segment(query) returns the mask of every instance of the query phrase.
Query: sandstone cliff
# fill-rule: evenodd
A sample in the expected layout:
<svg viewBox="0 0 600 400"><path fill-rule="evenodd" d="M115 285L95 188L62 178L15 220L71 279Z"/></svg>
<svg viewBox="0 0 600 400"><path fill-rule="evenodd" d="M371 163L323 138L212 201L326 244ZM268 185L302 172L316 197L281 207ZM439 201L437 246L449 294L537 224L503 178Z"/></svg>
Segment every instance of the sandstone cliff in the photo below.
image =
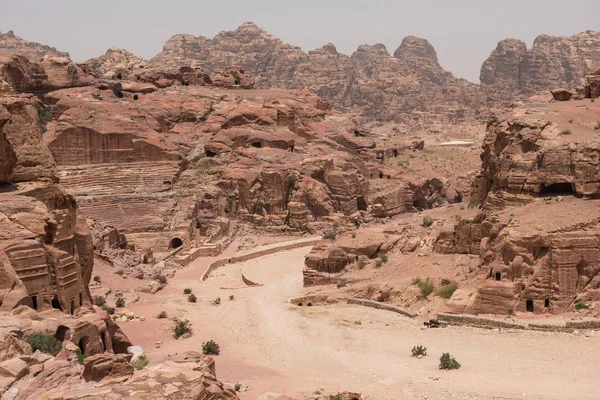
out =
<svg viewBox="0 0 600 400"><path fill-rule="evenodd" d="M7 54L14 55L20 55L25 56L35 61L41 60L44 56L50 56L62 58L69 58L69 53L58 51L56 48L44 45L34 42L27 41L15 35L13 31L9 31L5 33L0 32L0 57Z"/></svg>
<svg viewBox="0 0 600 400"><path fill-rule="evenodd" d="M570 89L586 84L585 75L593 72L600 68L600 32L592 31L586 31L570 37L556 37L545 35L538 36L535 40L533 46L529 50L524 42L514 39L508 39L501 41L482 66L480 77L482 88L490 99L508 100L517 95L528 96L540 91L544 91L562 87Z"/></svg>
<svg viewBox="0 0 600 400"><path fill-rule="evenodd" d="M369 118L392 120L399 114L416 110L440 113L446 110L455 110L477 104L477 90L475 85L454 77L440 66L434 49L426 40L413 37L406 37L392 58L383 45L362 46L351 56L339 54L333 44L327 44L323 48L306 53L299 48L285 43L251 23L245 23L233 32L221 32L213 39L188 35L175 35L166 43L162 52L151 60L151 65L160 66L180 65L184 63L191 63L208 71L236 66L257 78L257 86L264 88L274 88L309 89L329 100L337 108L344 110L353 110Z"/></svg>

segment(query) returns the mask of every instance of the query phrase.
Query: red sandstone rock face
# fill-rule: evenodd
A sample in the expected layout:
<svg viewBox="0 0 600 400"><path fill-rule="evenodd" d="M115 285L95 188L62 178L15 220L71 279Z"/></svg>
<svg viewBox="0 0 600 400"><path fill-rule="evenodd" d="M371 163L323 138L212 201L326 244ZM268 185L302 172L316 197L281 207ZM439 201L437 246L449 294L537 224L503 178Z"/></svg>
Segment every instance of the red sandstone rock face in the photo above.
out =
<svg viewBox="0 0 600 400"><path fill-rule="evenodd" d="M190 63L209 72L228 67L240 67L257 79L257 85L262 88L277 88L309 89L332 102L338 109L355 110L370 118L391 120L399 113L405 113L417 109L424 111L433 110L434 105L454 109L477 104L476 86L455 78L439 66L434 48L425 40L407 36L392 58L383 45L362 46L350 57L338 53L334 45L328 44L307 54L297 47L288 45L251 23L245 23L233 32L222 32L213 39L183 35L173 36L165 45L162 52L151 60L151 65L163 67Z"/></svg>
<svg viewBox="0 0 600 400"><path fill-rule="evenodd" d="M490 122L483 147L482 160L482 169L473 186L472 201L490 208L499 207L506 203L527 201L528 197L559 193L586 196L596 196L600 194L600 166L597 161L600 154L600 143L596 140L578 142L568 136L562 135L558 125L546 120L536 120L532 118L516 118L507 117Z"/></svg>
<svg viewBox="0 0 600 400"><path fill-rule="evenodd" d="M588 31L569 37L555 37L543 35L537 37L531 49L527 49L526 44L521 41L513 39L508 39L501 41L482 66L480 78L484 90L490 98L509 100L516 95L523 95L527 96L537 92L562 87L573 89L578 86L585 85L585 75L590 73L600 68L600 32Z"/></svg>

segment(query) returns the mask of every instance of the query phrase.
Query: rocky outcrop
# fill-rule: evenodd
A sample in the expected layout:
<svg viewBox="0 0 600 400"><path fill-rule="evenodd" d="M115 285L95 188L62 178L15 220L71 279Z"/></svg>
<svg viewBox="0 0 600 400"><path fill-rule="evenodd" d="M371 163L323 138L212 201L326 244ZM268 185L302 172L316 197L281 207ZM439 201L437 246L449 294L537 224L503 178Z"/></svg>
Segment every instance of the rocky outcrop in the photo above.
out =
<svg viewBox="0 0 600 400"><path fill-rule="evenodd" d="M547 120L538 120L531 118L507 116L490 122L483 146L481 172L473 184L472 202L491 208L497 208L507 204L523 203L532 197L561 194L583 196L596 196L600 194L600 166L598 162L600 151L600 143L596 140L578 142L570 135L563 135L557 124Z"/></svg>
<svg viewBox="0 0 600 400"><path fill-rule="evenodd" d="M27 41L15 35L13 31L9 31L5 33L0 33L0 57L7 54L14 55L22 55L35 61L40 60L46 56L65 58L69 58L69 54L65 52L61 52L52 47L33 42Z"/></svg>
<svg viewBox="0 0 600 400"><path fill-rule="evenodd" d="M586 76L587 82L588 80L589 90L589 97L593 98L597 98L600 97L600 69L593 73Z"/></svg>
<svg viewBox="0 0 600 400"><path fill-rule="evenodd" d="M230 67L239 67L257 79L257 86L264 88L308 89L327 99L339 109L358 111L367 117L388 120L394 119L399 113L408 113L414 110L443 112L443 108L453 110L477 104L476 86L453 76L439 65L435 51L426 40L414 37L406 37L392 58L383 45L361 46L351 57L338 53L334 45L328 44L320 49L305 53L299 48L285 43L251 23L245 23L233 32L222 32L213 39L188 35L175 35L165 44L162 52L150 61L151 65L163 67L187 64L202 68L208 72Z"/></svg>
<svg viewBox="0 0 600 400"><path fill-rule="evenodd" d="M514 39L506 39L501 41L482 66L480 77L482 87L489 99L510 100L517 95L528 96L538 92L563 87L570 90L585 85L585 75L593 72L600 68L600 32L586 31L570 37L556 37L545 35L538 36L529 50L524 42Z"/></svg>

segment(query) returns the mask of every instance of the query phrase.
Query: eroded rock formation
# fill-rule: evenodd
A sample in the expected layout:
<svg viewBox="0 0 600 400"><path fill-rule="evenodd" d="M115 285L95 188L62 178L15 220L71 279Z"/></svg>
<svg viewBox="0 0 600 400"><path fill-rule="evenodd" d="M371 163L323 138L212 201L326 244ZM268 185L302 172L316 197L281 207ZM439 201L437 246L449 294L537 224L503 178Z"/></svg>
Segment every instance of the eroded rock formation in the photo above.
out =
<svg viewBox="0 0 600 400"><path fill-rule="evenodd" d="M569 89L585 85L585 75L593 72L600 68L600 32L586 31L570 37L556 37L545 35L538 36L529 50L524 42L514 39L506 39L501 41L482 66L480 77L482 88L490 99L509 100L519 95L529 96L537 92L563 87Z"/></svg>

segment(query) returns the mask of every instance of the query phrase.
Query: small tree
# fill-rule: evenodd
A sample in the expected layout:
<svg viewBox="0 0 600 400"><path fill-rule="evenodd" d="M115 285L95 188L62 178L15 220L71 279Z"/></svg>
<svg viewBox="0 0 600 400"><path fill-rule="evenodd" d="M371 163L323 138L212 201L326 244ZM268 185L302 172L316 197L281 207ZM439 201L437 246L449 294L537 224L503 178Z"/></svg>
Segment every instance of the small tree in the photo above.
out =
<svg viewBox="0 0 600 400"><path fill-rule="evenodd" d="M31 347L33 351L40 350L41 352L55 356L59 353L62 347L62 344L55 336L41 333L37 333L30 336L27 340Z"/></svg>
<svg viewBox="0 0 600 400"><path fill-rule="evenodd" d="M450 370L458 369L462 366L457 362L454 357L453 357L448 353L443 353L443 354L440 358L440 360L439 369Z"/></svg>
<svg viewBox="0 0 600 400"><path fill-rule="evenodd" d="M188 297L188 302L195 303L196 303L197 299L197 298L194 294L190 294Z"/></svg>
<svg viewBox="0 0 600 400"><path fill-rule="evenodd" d="M120 297L116 299L115 305L117 308L121 308L125 307L125 302L124 298Z"/></svg>
<svg viewBox="0 0 600 400"><path fill-rule="evenodd" d="M413 347L411 351L413 357L415 357L422 356L422 357L427 355L427 348L423 346L419 345L414 347Z"/></svg>
<svg viewBox="0 0 600 400"><path fill-rule="evenodd" d="M188 295L192 293L192 289L190 288L185 288L183 292L184 294Z"/></svg>
<svg viewBox="0 0 600 400"><path fill-rule="evenodd" d="M207 342L202 344L202 346L203 354L208 355L219 355L220 353L220 348L218 344L213 340L211 340Z"/></svg>

